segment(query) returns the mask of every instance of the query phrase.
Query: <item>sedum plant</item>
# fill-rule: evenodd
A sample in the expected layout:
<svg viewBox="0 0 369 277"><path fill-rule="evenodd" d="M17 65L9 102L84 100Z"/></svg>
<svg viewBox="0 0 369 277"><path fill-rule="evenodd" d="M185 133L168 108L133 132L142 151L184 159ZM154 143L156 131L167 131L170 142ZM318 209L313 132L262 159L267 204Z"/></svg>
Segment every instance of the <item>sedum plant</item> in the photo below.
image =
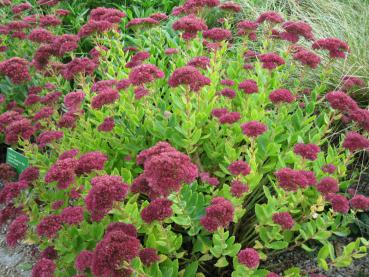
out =
<svg viewBox="0 0 369 277"><path fill-rule="evenodd" d="M146 17L127 20L125 10L101 7L91 10L87 21L76 34L62 34L61 13L56 0L44 7L43 0L21 12L33 13L39 8L51 13L40 17L30 15L16 21L17 14L2 26L2 35L9 43L0 71L4 78L1 82L15 89L27 89L26 100L19 102L2 96L6 111L0 115L0 127L5 143L25 154L31 165L16 179L10 168L3 164L6 183L0 194L0 201L5 207L1 212L1 223L10 222L6 241L10 247L23 240L39 247L41 254L32 271L33 276L281 276L269 271L262 263L285 251L300 247L309 252L316 252L320 268L349 266L353 260L365 256L368 246L366 238L359 238L345 246L341 252L334 248L336 237L347 237L357 214L369 209L369 199L351 189L352 173L347 169L360 152L369 148L369 140L361 133L368 132L368 111L359 107L349 94L352 87L361 85L360 79L347 75L341 88L333 91L325 84L333 64L339 64L349 51L349 46L337 38L315 38L310 25L300 21L288 21L275 12L267 11L257 18L234 22L241 6L229 2L189 0L172 10L171 16L159 13ZM11 37L21 37L21 42L33 54L21 57ZM333 127L341 120L349 129L345 134L335 133ZM77 52L79 45L88 42L95 47L87 54ZM315 69L320 77L307 85L305 76ZM304 276L297 268L284 271L283 276ZM309 49L298 44L302 40L311 45ZM220 16L211 26L207 19ZM327 64L321 61L322 55L329 56Z"/></svg>

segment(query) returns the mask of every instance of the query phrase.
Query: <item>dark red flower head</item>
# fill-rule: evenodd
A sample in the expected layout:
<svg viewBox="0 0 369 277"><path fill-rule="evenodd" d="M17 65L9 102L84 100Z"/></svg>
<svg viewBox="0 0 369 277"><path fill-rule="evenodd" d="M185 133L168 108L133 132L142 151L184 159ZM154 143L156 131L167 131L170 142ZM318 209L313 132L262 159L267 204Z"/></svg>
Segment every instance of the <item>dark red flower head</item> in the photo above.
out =
<svg viewBox="0 0 369 277"><path fill-rule="evenodd" d="M17 175L17 174L13 167L6 163L0 163L0 181L2 181L4 183L14 180Z"/></svg>
<svg viewBox="0 0 369 277"><path fill-rule="evenodd" d="M240 89L246 94L251 94L256 93L258 92L258 88L257 83L253 80L244 80L246 81L241 82L238 87Z"/></svg>
<svg viewBox="0 0 369 277"><path fill-rule="evenodd" d="M50 215L45 217L44 217L37 226L36 230L37 234L41 237L46 237L50 239L55 237L56 236L58 231L62 228L62 224L61 217L58 215Z"/></svg>
<svg viewBox="0 0 369 277"><path fill-rule="evenodd" d="M125 27L128 28L139 28L141 29L147 27L151 27L160 23L159 21L151 17L146 17L148 18L134 18L129 21L126 25Z"/></svg>
<svg viewBox="0 0 369 277"><path fill-rule="evenodd" d="M249 191L249 187L245 184L240 181L237 180L233 180L231 184L231 191L232 195L239 198L240 197L245 193Z"/></svg>
<svg viewBox="0 0 369 277"><path fill-rule="evenodd" d="M68 111L76 111L80 109L81 104L85 97L85 94L82 92L84 91L73 91L75 92L71 92L64 96L64 104Z"/></svg>
<svg viewBox="0 0 369 277"><path fill-rule="evenodd" d="M287 89L285 89L281 88L283 89L278 89L271 92L269 96L269 98L273 104L288 103L292 103L295 99L294 95Z"/></svg>
<svg viewBox="0 0 369 277"><path fill-rule="evenodd" d="M210 84L210 79L202 75L195 67L191 66L183 66L185 67L177 68L172 74L168 82L169 86L173 87L177 87L181 85L186 85L191 89L189 90L197 92L203 87Z"/></svg>
<svg viewBox="0 0 369 277"><path fill-rule="evenodd" d="M84 212L83 207L82 207L76 206L78 207L68 207L63 210L61 214L61 221L65 224L73 225L78 224L84 220Z"/></svg>
<svg viewBox="0 0 369 277"><path fill-rule="evenodd" d="M337 180L331 177L325 177L321 179L317 185L317 190L323 194L327 195L330 193L337 193L339 190L339 188Z"/></svg>
<svg viewBox="0 0 369 277"><path fill-rule="evenodd" d="M346 135L346 136L342 145L345 148L350 150L350 152L354 152L360 150L367 150L369 147L369 141L367 138L356 132L348 132Z"/></svg>
<svg viewBox="0 0 369 277"><path fill-rule="evenodd" d="M285 64L285 62L278 54L274 53L268 53L264 54L261 54L257 56L261 63L263 68L271 70L274 69L279 66Z"/></svg>
<svg viewBox="0 0 369 277"><path fill-rule="evenodd" d="M37 144L42 148L51 143L62 138L63 138L64 134L62 131L45 131L41 133L36 139Z"/></svg>
<svg viewBox="0 0 369 277"><path fill-rule="evenodd" d="M313 49L324 49L329 51L329 54L331 58L345 58L346 56L346 52L350 51L349 50L349 47L347 43L340 40L341 39L335 38L323 38L325 39L320 39L315 41L312 46Z"/></svg>
<svg viewBox="0 0 369 277"><path fill-rule="evenodd" d="M331 202L332 207L335 212L343 213L344 214L348 213L349 209L350 209L349 205L349 201L342 195L338 194L334 194L329 197L329 201Z"/></svg>
<svg viewBox="0 0 369 277"><path fill-rule="evenodd" d="M233 219L234 213L234 208L231 202L222 197L216 197L211 201L211 205L206 208L206 212L205 216L201 218L200 222L203 227L210 232L214 232L220 227L226 228Z"/></svg>
<svg viewBox="0 0 369 277"><path fill-rule="evenodd" d="M157 250L153 248L145 248L140 251L139 256L141 261L145 266L149 266L156 262L160 260L160 258L158 254L157 255Z"/></svg>
<svg viewBox="0 0 369 277"><path fill-rule="evenodd" d="M359 77L347 75L342 77L342 89L346 90L345 91L349 90L354 87L363 87L365 86L365 82L361 79Z"/></svg>
<svg viewBox="0 0 369 277"><path fill-rule="evenodd" d="M336 168L333 164L327 164L323 166L322 169L323 172L331 174L335 172Z"/></svg>
<svg viewBox="0 0 369 277"><path fill-rule="evenodd" d="M299 61L304 65L308 66L314 69L315 68L320 64L321 60L321 59L318 55L311 51L305 50L300 50L302 51L297 51L293 56L294 59Z"/></svg>
<svg viewBox="0 0 369 277"><path fill-rule="evenodd" d="M210 58L209 58L205 56L199 56L191 59L187 64L188 66L192 66L197 68L206 69L209 67L210 67Z"/></svg>
<svg viewBox="0 0 369 277"><path fill-rule="evenodd" d="M296 191L299 187L301 188L305 188L310 185L314 185L316 182L315 176L311 173L309 171L295 170L288 168L282 168L274 173L277 178L278 181L280 186L284 189L288 191Z"/></svg>
<svg viewBox="0 0 369 277"><path fill-rule="evenodd" d="M350 201L350 206L354 209L359 209L365 211L369 210L369 198L363 195L355 195Z"/></svg>
<svg viewBox="0 0 369 277"><path fill-rule="evenodd" d="M98 131L103 132L108 132L112 131L112 130L115 126L115 122L113 117L109 117L105 118L103 122L98 126Z"/></svg>
<svg viewBox="0 0 369 277"><path fill-rule="evenodd" d="M130 276L132 272L128 269L121 266L125 261L129 262L133 259L139 255L141 245L139 240L121 231L113 231L106 234L104 238L97 244L93 254L92 264L91 269L92 273L96 276Z"/></svg>
<svg viewBox="0 0 369 277"><path fill-rule="evenodd" d="M105 105L107 105L115 103L119 98L119 92L115 89L110 88L106 88L103 90L97 95L93 97L91 103L91 107L94 109L100 109Z"/></svg>
<svg viewBox="0 0 369 277"><path fill-rule="evenodd" d="M143 64L137 66L133 68L129 75L129 79L132 84L135 85L143 85L147 83L149 83L155 80L156 79L165 77L164 76L164 72L158 69L155 65L151 64Z"/></svg>
<svg viewBox="0 0 369 277"><path fill-rule="evenodd" d="M349 112L355 110L359 108L356 102L349 96L344 92L342 91L331 91L325 95L326 100L329 102L332 108L338 110L342 112Z"/></svg>
<svg viewBox="0 0 369 277"><path fill-rule="evenodd" d="M284 23L283 23L282 27L285 29L287 36L286 35L287 40L292 42L294 43L298 42L299 38L299 36L303 36L304 37L308 40L313 40L314 36L312 32L312 29L310 25L304 22L300 21L288 21ZM281 38L283 39L284 35L283 31L281 34Z"/></svg>
<svg viewBox="0 0 369 277"><path fill-rule="evenodd" d="M111 23L120 23L122 18L126 16L127 15L123 12L117 9L111 8L98 7L98 8L91 10L90 17L89 19L91 20L98 21L108 21Z"/></svg>
<svg viewBox="0 0 369 277"><path fill-rule="evenodd" d="M75 260L75 267L79 272L83 272L87 269L91 267L92 263L93 255L94 255L92 251L84 250L82 250Z"/></svg>
<svg viewBox="0 0 369 277"><path fill-rule="evenodd" d="M14 84L23 84L21 83L27 82L31 80L31 75L30 75L28 67L29 65L28 61L18 57L14 57L0 63L0 74L7 76Z"/></svg>
<svg viewBox="0 0 369 277"><path fill-rule="evenodd" d="M44 258L42 258L35 264L32 270L32 277L53 277L56 269L56 265L55 264L52 260Z"/></svg>
<svg viewBox="0 0 369 277"><path fill-rule="evenodd" d="M183 38L188 39L194 38L199 31L204 31L208 29L208 28L204 20L196 17L193 15L190 15L183 17L174 22L173 27L173 29L178 31L179 30L183 32Z"/></svg>
<svg viewBox="0 0 369 277"><path fill-rule="evenodd" d="M309 144L299 143L294 146L294 153L301 156L305 159L312 160L312 161L317 159L317 155L320 151L320 147L314 144Z"/></svg>
<svg viewBox="0 0 369 277"><path fill-rule="evenodd" d="M228 169L231 173L232 174L236 176L241 175L246 176L251 172L251 168L250 167L245 161L239 160L231 163L228 167Z"/></svg>
<svg viewBox="0 0 369 277"><path fill-rule="evenodd" d="M279 14L273 11L269 11L265 12L262 12L264 13L260 14L256 21L259 23L261 23L265 21L275 24L278 23L282 23L284 20Z"/></svg>
<svg viewBox="0 0 369 277"><path fill-rule="evenodd" d="M225 3L221 3L218 7L223 10L229 12L235 12L237 13L241 11L242 9L240 5L233 2L223 2Z"/></svg>
<svg viewBox="0 0 369 277"><path fill-rule="evenodd" d="M112 209L114 201L122 201L128 192L128 185L122 182L121 176L113 176L105 175L96 177L91 180L92 187L85 199L86 206L91 215L93 221L99 221Z"/></svg>
<svg viewBox="0 0 369 277"><path fill-rule="evenodd" d="M67 159L58 160L53 164L47 172L45 176L45 181L46 183L57 182L57 185L59 189L64 189L68 188L70 184L72 184L75 180L75 170L78 164L78 161L72 158L65 158Z"/></svg>
<svg viewBox="0 0 369 277"><path fill-rule="evenodd" d="M41 28L36 28L32 30L28 37L29 40L33 42L40 43L52 43L54 39L54 35L49 31L45 29Z"/></svg>
<svg viewBox="0 0 369 277"><path fill-rule="evenodd" d="M75 58L67 64L65 64L65 65L61 72L62 75L65 79L70 80L74 79L77 74L81 74L92 75L97 66L96 63L88 58Z"/></svg>
<svg viewBox="0 0 369 277"><path fill-rule="evenodd" d="M295 222L289 212L278 212L273 214L272 219L274 223L278 224L283 228L281 229L287 230L291 229L294 225Z"/></svg>
<svg viewBox="0 0 369 277"><path fill-rule="evenodd" d="M261 135L265 132L267 131L267 126L262 123L258 121L251 121L244 123L241 125L242 133L249 137L256 137Z"/></svg>
<svg viewBox="0 0 369 277"><path fill-rule="evenodd" d="M145 222L149 224L156 220L161 221L162 221L171 216L173 213L171 206L173 202L169 200L164 198L158 198L149 203L150 204L141 211L141 217Z"/></svg>
<svg viewBox="0 0 369 277"><path fill-rule="evenodd" d="M19 138L21 138L28 141L35 132L36 131L30 120L29 120L25 118L15 121L12 122L6 127L5 132L5 142L8 144L15 144L17 143Z"/></svg>
<svg viewBox="0 0 369 277"><path fill-rule="evenodd" d="M221 41L228 40L232 38L232 34L229 30L221 28L213 28L203 32L203 37L210 40L215 41Z"/></svg>
<svg viewBox="0 0 369 277"><path fill-rule="evenodd" d="M180 190L184 182L185 183L191 183L197 178L198 174L197 166L193 164L188 156L178 151L165 142L159 142L154 146L141 152L137 157L137 163L144 166L144 171L141 175L151 190L156 194L164 196L168 196L171 192Z"/></svg>
<svg viewBox="0 0 369 277"><path fill-rule="evenodd" d="M17 243L17 242L21 240L25 237L28 227L29 218L25 215L22 215L18 217L9 225L6 237L7 246L10 247L14 247Z"/></svg>
<svg viewBox="0 0 369 277"><path fill-rule="evenodd" d="M232 124L240 120L241 116L241 114L237 112L228 112L223 115L219 117L219 122L222 124Z"/></svg>
<svg viewBox="0 0 369 277"><path fill-rule="evenodd" d="M258 253L255 249L251 248L247 248L242 250L238 253L238 261L242 264L249 268L254 269L258 267L260 262L260 258Z"/></svg>

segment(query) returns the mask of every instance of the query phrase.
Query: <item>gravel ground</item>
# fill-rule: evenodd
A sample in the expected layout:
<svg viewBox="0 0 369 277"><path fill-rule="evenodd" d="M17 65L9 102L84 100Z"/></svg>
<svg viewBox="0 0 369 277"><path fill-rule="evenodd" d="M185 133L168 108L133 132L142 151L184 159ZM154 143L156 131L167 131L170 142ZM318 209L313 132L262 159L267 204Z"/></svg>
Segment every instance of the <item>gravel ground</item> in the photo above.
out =
<svg viewBox="0 0 369 277"><path fill-rule="evenodd" d="M0 277L27 277L31 276L31 269L35 261L32 253L36 252L34 247L22 244L17 246L13 249L7 248L5 238L6 232L6 228L2 228L0 232Z"/></svg>
<svg viewBox="0 0 369 277"><path fill-rule="evenodd" d="M283 253L272 259L263 263L264 266L277 273L281 273L285 270L291 267L299 267L301 270L301 272L307 275L313 273L318 273L326 275L328 277L369 277L369 256L354 261L352 265L346 268L333 268L328 271L324 271L317 266L316 253L308 253L301 249L295 249L292 251ZM343 246L348 243L348 241L342 243Z"/></svg>

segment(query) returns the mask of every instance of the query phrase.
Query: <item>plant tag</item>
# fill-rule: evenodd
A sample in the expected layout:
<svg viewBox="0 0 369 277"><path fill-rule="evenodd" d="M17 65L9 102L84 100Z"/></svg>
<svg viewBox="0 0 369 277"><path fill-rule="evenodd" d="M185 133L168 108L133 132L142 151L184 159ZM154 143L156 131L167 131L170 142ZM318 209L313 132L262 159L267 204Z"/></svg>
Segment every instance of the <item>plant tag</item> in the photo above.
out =
<svg viewBox="0 0 369 277"><path fill-rule="evenodd" d="M25 156L17 152L11 148L7 148L6 163L10 165L15 169L18 174L22 173L29 165L28 160Z"/></svg>

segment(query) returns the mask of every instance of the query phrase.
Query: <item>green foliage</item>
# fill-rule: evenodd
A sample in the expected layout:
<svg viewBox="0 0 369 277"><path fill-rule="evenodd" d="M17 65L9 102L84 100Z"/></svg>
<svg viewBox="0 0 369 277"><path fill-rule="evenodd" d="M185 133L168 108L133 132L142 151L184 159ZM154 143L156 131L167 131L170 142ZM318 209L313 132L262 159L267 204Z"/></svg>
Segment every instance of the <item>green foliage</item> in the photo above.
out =
<svg viewBox="0 0 369 277"><path fill-rule="evenodd" d="M333 242L337 236L344 237L350 234L350 225L358 220L354 209L345 214L334 211L327 197L318 192L315 186L289 191L283 189L273 173L282 168L311 171L318 180L328 175L321 168L327 164L333 164L337 169L331 176L339 181L339 187L342 194L353 184L347 168L355 158L342 144L344 137L335 135L332 125L343 117L328 106L324 98L331 85L327 80L335 80L332 68L346 68L346 63L341 61L325 62L313 72L295 63L288 42L270 40L266 25L258 31L259 41L252 42L236 36L233 45L223 40L217 51L210 51L204 46L201 34L190 41L183 40L171 27L176 18L171 17L157 26L134 31L125 30L124 25L132 18L145 17L159 10L169 12L178 1L63 1L58 7L70 9L71 13L64 19L63 26L55 28L55 34L76 33L85 22L90 9L101 5L118 8L128 14L118 27L123 31L113 30L82 39L77 50L56 61L66 62L76 57L85 56L92 46L105 46L108 50L101 50L99 65L93 76L78 75L73 81L67 81L57 75L43 76L40 72L32 71L32 85L43 85L51 81L64 95L71 91L80 90L86 94L75 128L59 128L58 122L65 113L66 106L56 102L54 114L48 119L40 120L41 130L63 130L64 138L43 148L30 141L20 139L17 150L24 152L31 164L40 168L40 179L19 194L15 201L16 206L23 205L24 211L30 218L27 240L39 245L42 250L51 245L58 251L56 276L72 276L77 273L74 264L76 258L83 249L93 251L106 234L106 228L112 221L133 224L137 230L142 248L153 248L159 253L159 260L148 267L138 256L122 266L128 266L137 276L208 276L227 274L233 277L250 276L265 277L269 270L260 268L251 269L239 262L237 255L242 248L251 247L257 250L262 261L271 256L299 247L307 251L316 253L319 266L326 270L332 266L341 267L350 265L353 259L364 257L369 246L367 240L360 238L344 247L342 253L335 253ZM137 154L161 141L166 141L191 159L201 171L218 178L219 185L215 187L200 178L171 193L168 198L172 203L172 215L161 221L156 220L149 224L142 220L141 213L153 199L148 199L147 195L130 191L124 201L117 201L101 221L94 222L86 209L82 223L73 226L63 225L55 238L46 240L38 236L36 230L41 220L46 216L60 213L66 206L86 206L85 199L92 187L91 178L104 175L116 175L131 186L145 168L136 163ZM123 49L128 46L135 46L151 55L144 63L154 64L164 72L165 77L146 84L149 94L140 100L136 99L133 85L121 92L116 102L93 110L91 103L96 94L91 87L99 80L119 80L128 78L132 69L126 67L133 54ZM104 169L83 175L76 175L73 183L65 190L58 189L56 182L46 183L45 175L61 154L75 147L81 154L99 150L108 157ZM199 71L212 82L196 93L184 86L173 88L168 85L168 79L174 70L184 66L195 56L208 56L211 65ZM231 202L234 209L232 222L211 233L200 223L215 197L222 197ZM243 68L245 50L253 50L259 53L277 52L286 63L272 71L265 69L258 59L253 62L254 68L248 71ZM254 16L260 6L279 7L297 19L301 8L311 5L304 1L292 10L291 1L255 1L243 5L257 7L246 11ZM1 57L22 56L28 60L32 59L35 45L27 41L5 40L10 50ZM10 99L22 102L27 94L27 86L15 86L5 78L0 81L0 91ZM322 149L314 161L307 160L293 152L293 147L298 143L314 143ZM256 138L246 137L239 125L249 121L259 121L267 125L267 131ZM211 113L217 107L240 113L240 120L233 124L221 124ZM273 104L268 96L278 88L288 88L296 99L291 103ZM237 160L247 161L251 168L250 174L237 176L231 175L228 165ZM273 213L288 211L294 220L294 226L287 230L273 221ZM222 79L233 79L236 97L231 100L219 94ZM244 94L237 86L246 79L255 80L260 92L250 95ZM111 132L101 132L96 128L108 117L114 117L115 126ZM238 197L231 189L234 181L246 183L249 190ZM209 25L218 26L216 21L223 13L217 9L214 13L204 13ZM37 104L26 109L25 116L31 119L43 105ZM222 26L236 32L234 25L237 18L231 15ZM284 272L284 276L301 276L300 269L292 268ZM177 48L181 53L171 56L165 55L166 48ZM81 197L73 199L70 195L73 189L81 193ZM59 210L52 207L57 200L64 204ZM301 92L307 87L311 88L311 95L306 95ZM164 177L161 185L169 185ZM348 125L356 130L357 125ZM216 216L223 217L222 211Z"/></svg>

